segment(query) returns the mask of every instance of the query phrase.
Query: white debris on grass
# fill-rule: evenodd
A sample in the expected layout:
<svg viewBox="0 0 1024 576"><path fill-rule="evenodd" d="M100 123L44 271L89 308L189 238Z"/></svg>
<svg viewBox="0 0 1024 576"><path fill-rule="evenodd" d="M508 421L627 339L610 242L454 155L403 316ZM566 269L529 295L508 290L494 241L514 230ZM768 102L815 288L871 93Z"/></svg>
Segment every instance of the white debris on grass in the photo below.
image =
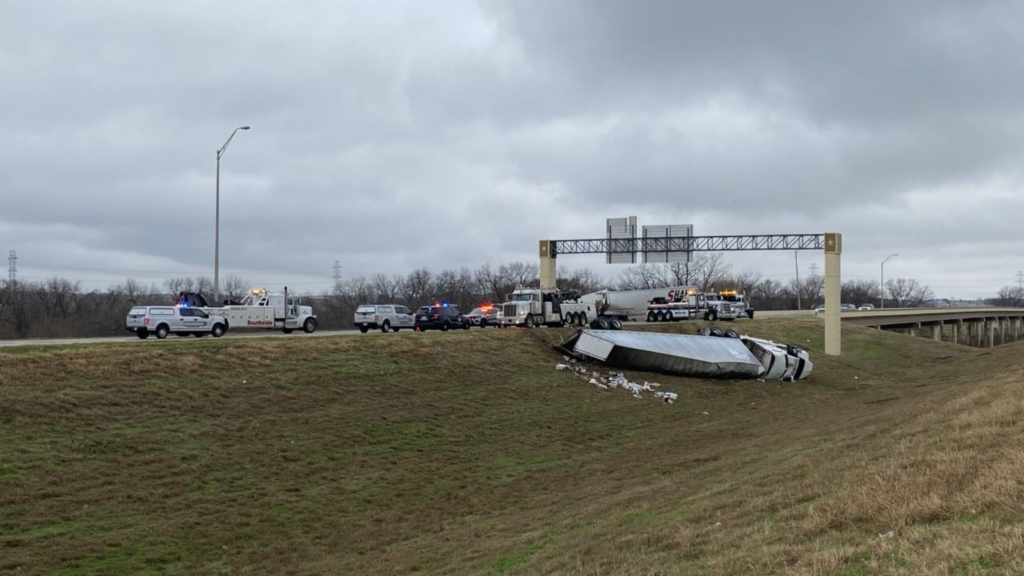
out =
<svg viewBox="0 0 1024 576"><path fill-rule="evenodd" d="M670 392L663 392L655 389L662 386L658 383L645 382L640 384L631 381L621 373L611 372L601 375L596 372L591 372L568 357L563 357L569 364L558 363L554 368L558 371L569 371L582 378L587 379L589 384L603 390L622 388L632 393L635 398L640 398L646 392L668 404L673 404L678 398L678 394Z"/></svg>

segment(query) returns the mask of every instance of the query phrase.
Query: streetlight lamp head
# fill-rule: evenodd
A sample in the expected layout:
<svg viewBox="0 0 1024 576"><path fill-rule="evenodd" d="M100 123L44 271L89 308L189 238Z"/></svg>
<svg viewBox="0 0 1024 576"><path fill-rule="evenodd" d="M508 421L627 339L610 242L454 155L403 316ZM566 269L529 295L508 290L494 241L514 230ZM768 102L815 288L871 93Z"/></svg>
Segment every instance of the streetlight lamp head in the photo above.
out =
<svg viewBox="0 0 1024 576"><path fill-rule="evenodd" d="M249 130L250 128L250 126L241 126L240 129L243 130Z"/></svg>

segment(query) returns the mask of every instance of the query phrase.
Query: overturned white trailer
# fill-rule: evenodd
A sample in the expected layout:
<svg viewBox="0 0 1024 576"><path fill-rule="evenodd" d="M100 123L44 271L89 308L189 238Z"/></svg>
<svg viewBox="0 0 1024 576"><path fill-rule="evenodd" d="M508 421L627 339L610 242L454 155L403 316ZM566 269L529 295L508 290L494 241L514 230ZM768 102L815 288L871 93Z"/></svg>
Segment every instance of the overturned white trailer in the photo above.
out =
<svg viewBox="0 0 1024 576"><path fill-rule="evenodd" d="M596 360L614 367L706 378L757 378L791 380L803 379L809 376L813 366L806 351L793 346L742 336L737 338L702 336L633 331L609 331L580 329L557 347L561 350L577 357Z"/></svg>

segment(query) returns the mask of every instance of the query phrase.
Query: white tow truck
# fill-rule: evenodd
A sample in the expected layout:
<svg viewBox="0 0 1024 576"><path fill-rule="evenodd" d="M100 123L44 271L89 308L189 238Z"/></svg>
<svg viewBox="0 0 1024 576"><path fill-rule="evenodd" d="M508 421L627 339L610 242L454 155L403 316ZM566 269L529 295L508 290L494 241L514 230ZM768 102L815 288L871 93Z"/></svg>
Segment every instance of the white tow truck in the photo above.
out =
<svg viewBox="0 0 1024 576"><path fill-rule="evenodd" d="M529 328L540 325L555 327L570 325L583 326L598 316L596 303L578 301L575 294L570 292L562 292L556 289L518 288L509 296L508 301L502 304L499 311L498 322L499 327L523 326Z"/></svg>
<svg viewBox="0 0 1024 576"><path fill-rule="evenodd" d="M302 305L299 297L289 294L286 286L283 293L271 293L264 289L254 289L237 304L232 303L219 307L209 305L202 293L180 293L176 306L198 308L212 315L220 316L227 320L230 329L255 329L282 330L286 335L300 329L307 333L314 333L318 326L318 320L311 307Z"/></svg>
<svg viewBox="0 0 1024 576"><path fill-rule="evenodd" d="M744 300L744 296L734 290L706 293L700 293L693 289L689 289L674 298L654 301L648 306L646 318L648 322L659 322L701 318L707 321L726 320L734 320L744 317L752 319L755 311Z"/></svg>

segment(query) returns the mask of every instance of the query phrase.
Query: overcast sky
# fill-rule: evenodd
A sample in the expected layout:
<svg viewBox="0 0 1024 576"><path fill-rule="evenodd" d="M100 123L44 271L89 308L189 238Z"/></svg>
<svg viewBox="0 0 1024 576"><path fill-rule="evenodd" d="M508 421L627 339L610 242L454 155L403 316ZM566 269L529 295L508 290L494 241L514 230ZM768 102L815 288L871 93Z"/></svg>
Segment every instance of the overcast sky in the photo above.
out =
<svg viewBox="0 0 1024 576"><path fill-rule="evenodd" d="M0 0L0 250L17 250L22 279L64 275L98 288L128 276L149 280L184 274L212 274L216 151L236 127L245 124L222 159L221 273L239 273L257 285L328 289L335 259L348 275L536 260L538 239L601 237L606 217L638 215L641 224L693 223L697 234L842 232L844 278L878 278L880 260L896 251L886 276L917 277L941 296L987 297L1023 268L1020 216L1024 211L1024 4L1008 2L921 2L529 1L77 2ZM793 253L727 254L729 264L787 282L794 273ZM612 277L622 269L598 258L565 257L561 263ZM802 275L823 258L807 251L799 256Z"/></svg>

